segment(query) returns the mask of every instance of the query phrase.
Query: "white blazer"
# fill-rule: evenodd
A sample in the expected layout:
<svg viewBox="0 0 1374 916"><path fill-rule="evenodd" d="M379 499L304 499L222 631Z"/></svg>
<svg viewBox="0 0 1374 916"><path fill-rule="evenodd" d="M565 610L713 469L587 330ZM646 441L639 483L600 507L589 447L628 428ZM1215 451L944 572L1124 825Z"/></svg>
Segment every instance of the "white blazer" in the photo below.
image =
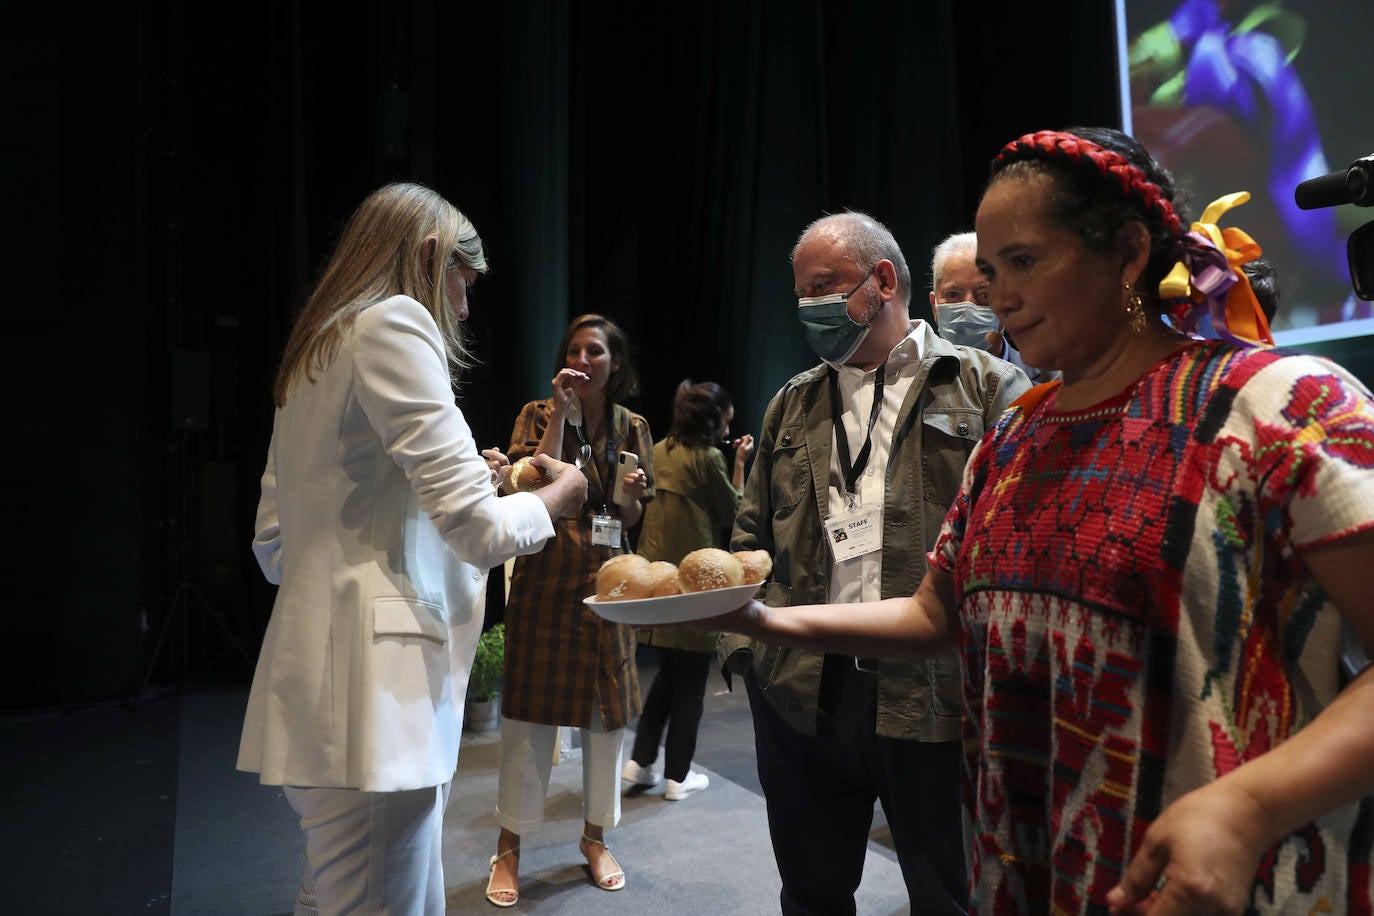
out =
<svg viewBox="0 0 1374 916"><path fill-rule="evenodd" d="M528 493L498 498L465 418L454 402L440 331L429 312L409 297L396 296L362 310L332 363L312 384L302 378L275 419L262 485L253 550L267 578L280 586L255 672L240 744L238 769L259 773L262 784L396 791L438 785L452 778L456 768L466 685L483 618L487 571L512 557L538 552L555 531L542 501Z"/></svg>

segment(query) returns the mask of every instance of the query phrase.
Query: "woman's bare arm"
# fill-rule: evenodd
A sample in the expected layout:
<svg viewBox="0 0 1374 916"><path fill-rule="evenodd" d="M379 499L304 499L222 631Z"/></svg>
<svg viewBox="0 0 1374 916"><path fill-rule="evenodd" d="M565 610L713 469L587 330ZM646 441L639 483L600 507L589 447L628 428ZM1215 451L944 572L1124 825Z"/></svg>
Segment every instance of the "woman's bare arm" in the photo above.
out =
<svg viewBox="0 0 1374 916"><path fill-rule="evenodd" d="M860 656L887 658L922 658L946 654L958 646L958 633L953 616L954 593L951 579L940 570L930 566L916 593L909 597L845 604L773 607L754 601L736 611L696 623L709 629L743 634L769 643Z"/></svg>

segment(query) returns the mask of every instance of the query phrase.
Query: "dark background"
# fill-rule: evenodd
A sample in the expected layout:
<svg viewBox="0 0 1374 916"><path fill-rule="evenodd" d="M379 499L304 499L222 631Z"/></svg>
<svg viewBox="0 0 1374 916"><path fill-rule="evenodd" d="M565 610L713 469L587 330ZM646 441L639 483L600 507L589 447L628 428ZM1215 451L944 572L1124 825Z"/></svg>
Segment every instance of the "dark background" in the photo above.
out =
<svg viewBox="0 0 1374 916"><path fill-rule="evenodd" d="M682 377L720 380L736 397L736 432L754 431L768 398L792 373L813 363L796 323L787 255L803 225L826 211L865 209L893 229L913 268L913 314L926 315L929 251L945 234L969 228L988 162L1002 143L1032 128L1119 122L1111 4L1083 0L1067 3L728 0L682 4L256 1L227 6L152 2L88 6L9 4L0 15L8 175L7 421L9 546L4 705L62 708L136 694L143 681L247 680L273 598L248 549L271 415L270 385L286 332L341 223L367 192L394 178L431 184L475 220L493 269L475 288L471 326L483 365L470 374L459 399L480 441L504 446L520 404L547 394L555 347L570 316L596 310L619 320L637 346L644 391L636 405L659 436L666 431L672 390ZM170 616L168 643L155 653L157 637Z"/></svg>

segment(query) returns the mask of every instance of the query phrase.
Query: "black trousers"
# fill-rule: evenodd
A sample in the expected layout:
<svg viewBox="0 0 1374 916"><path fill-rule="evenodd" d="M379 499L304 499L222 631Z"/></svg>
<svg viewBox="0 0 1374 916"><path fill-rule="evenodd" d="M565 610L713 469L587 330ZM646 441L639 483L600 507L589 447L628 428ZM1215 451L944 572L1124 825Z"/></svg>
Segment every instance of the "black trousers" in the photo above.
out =
<svg viewBox="0 0 1374 916"><path fill-rule="evenodd" d="M961 742L924 743L876 736L874 714L857 727L815 737L799 732L777 714L750 672L745 678L754 722L759 777L765 795L772 843L782 883L781 912L785 914L855 914L854 894L861 880L875 801L882 803L914 914L965 914L968 886L960 808L962 769Z"/></svg>
<svg viewBox="0 0 1374 916"><path fill-rule="evenodd" d="M632 759L643 767L654 763L666 727L664 776L680 783L688 774L695 751L699 726L704 706L704 693L713 657L712 653L655 646L659 666L643 704L631 755Z"/></svg>

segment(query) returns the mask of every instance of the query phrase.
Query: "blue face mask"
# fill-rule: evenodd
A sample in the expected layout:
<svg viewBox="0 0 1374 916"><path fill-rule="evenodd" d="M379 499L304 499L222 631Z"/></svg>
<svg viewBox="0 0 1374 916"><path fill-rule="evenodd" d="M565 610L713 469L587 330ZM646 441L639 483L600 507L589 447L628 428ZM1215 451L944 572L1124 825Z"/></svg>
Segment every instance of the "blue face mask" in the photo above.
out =
<svg viewBox="0 0 1374 916"><path fill-rule="evenodd" d="M803 324L808 343L819 358L834 366L843 365L859 347L868 333L876 314L864 325L857 324L848 315L847 300L865 284L874 271L871 267L861 281L847 293L797 299L799 317Z"/></svg>
<svg viewBox="0 0 1374 916"><path fill-rule="evenodd" d="M937 331L940 337L954 344L987 350L986 334L999 330L1000 322L991 308L970 302L936 304Z"/></svg>

